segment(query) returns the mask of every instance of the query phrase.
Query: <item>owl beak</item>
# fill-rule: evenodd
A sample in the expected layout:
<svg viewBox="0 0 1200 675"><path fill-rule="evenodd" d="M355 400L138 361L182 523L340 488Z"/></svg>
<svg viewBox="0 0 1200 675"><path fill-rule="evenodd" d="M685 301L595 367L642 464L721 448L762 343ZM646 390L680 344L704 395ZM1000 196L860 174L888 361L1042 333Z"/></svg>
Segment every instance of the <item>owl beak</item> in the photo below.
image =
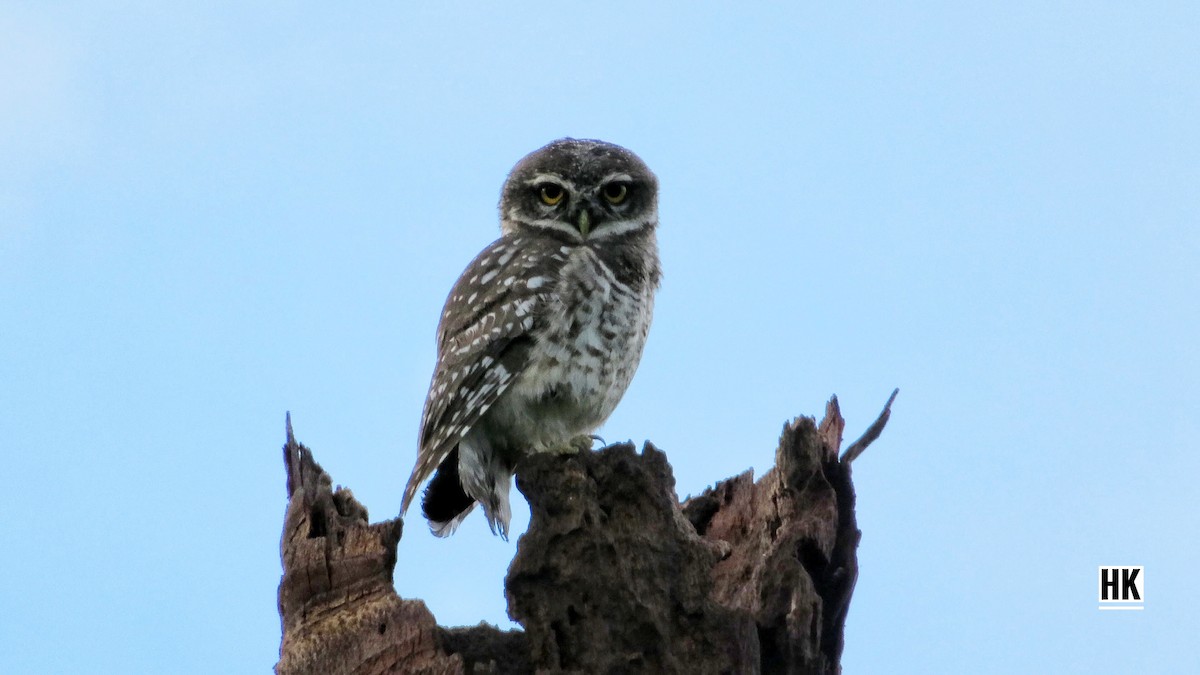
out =
<svg viewBox="0 0 1200 675"><path fill-rule="evenodd" d="M578 214L577 228L581 235L585 238L588 236L590 225L590 217L588 209L582 209Z"/></svg>

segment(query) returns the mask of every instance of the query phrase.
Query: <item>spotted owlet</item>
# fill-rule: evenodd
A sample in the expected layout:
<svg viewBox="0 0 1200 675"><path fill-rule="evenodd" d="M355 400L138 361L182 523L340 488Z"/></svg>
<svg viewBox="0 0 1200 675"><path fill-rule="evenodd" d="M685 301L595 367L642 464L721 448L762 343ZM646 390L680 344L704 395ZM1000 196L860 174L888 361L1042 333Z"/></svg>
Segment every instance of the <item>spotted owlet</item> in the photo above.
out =
<svg viewBox="0 0 1200 675"><path fill-rule="evenodd" d="M510 516L509 493L514 466L526 453L553 452L590 444L589 436L608 418L626 390L639 363L649 329L660 270L657 248L657 178L635 154L618 146L594 140L561 139L528 155L514 167L503 186L500 202L501 237L478 254L459 277L446 302L437 331L438 355L420 426L418 458L402 498L402 514L407 510L420 484L433 474L422 501L423 512L436 536L450 535L478 502L493 531L507 538Z"/></svg>

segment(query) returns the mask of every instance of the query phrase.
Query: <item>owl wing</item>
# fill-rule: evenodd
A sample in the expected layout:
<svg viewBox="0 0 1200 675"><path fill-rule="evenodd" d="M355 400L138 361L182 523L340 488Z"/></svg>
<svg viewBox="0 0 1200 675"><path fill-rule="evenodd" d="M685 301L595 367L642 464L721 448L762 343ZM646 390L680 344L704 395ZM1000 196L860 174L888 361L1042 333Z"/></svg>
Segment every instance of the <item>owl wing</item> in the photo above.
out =
<svg viewBox="0 0 1200 675"><path fill-rule="evenodd" d="M418 459L404 491L401 513L406 511L418 488L430 475L526 367L533 342L531 333L545 307L550 285L541 258L533 252L516 250L521 241L502 238L481 252L461 276L447 299L438 331L438 360L424 407L420 430ZM559 254L548 257L561 262L564 258Z"/></svg>

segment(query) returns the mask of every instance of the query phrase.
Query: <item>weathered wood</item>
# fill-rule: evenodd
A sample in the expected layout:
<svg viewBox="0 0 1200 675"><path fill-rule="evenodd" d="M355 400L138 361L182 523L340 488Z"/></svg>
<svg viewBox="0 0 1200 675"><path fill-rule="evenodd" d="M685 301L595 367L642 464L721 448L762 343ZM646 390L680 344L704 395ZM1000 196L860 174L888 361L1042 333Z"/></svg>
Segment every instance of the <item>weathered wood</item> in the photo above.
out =
<svg viewBox="0 0 1200 675"><path fill-rule="evenodd" d="M532 518L505 580L510 614L525 631L502 631L485 624L469 628L441 628L421 601L398 598L391 576L404 524L396 519L370 525L366 511L345 488L332 488L332 480L293 437L289 420L285 451L289 499L281 548L284 571L278 594L284 633L277 673L839 673L846 613L858 574L856 552L859 540L849 457L837 457L845 424L834 397L821 424L802 416L783 427L774 467L756 482L750 472L726 480L680 505L667 457L648 442L640 453L629 443L574 455L537 455L517 467L517 486L530 502ZM891 398L880 417L854 446L856 455L880 434L890 412Z"/></svg>
<svg viewBox="0 0 1200 675"><path fill-rule="evenodd" d="M393 590L392 575L404 523L397 519L369 525L367 510L344 488L333 489L329 475L315 462L309 449L295 442L289 418L284 452L289 498L281 544L283 572L278 598L284 636L276 671L281 675L320 673L400 673L461 674L465 672L462 659L440 650L437 623L422 601L401 600Z"/></svg>
<svg viewBox="0 0 1200 675"><path fill-rule="evenodd" d="M849 463L837 460L845 424L834 397L819 427L812 418L800 417L785 425L776 453L775 466L755 483L751 471L722 482L682 505L684 512L704 538L724 543L731 554L713 566L713 596L725 607L742 611L754 619L762 673L839 673L846 613L857 576L857 547L860 537L854 513L854 496Z"/></svg>
<svg viewBox="0 0 1200 675"><path fill-rule="evenodd" d="M711 573L721 553L702 539L681 514L674 491L674 479L665 456L648 442L639 455L631 442L573 456L535 456L521 466L516 483L531 505L531 520L528 532L521 539L505 583L511 616L526 629L533 663L552 672L595 673L743 673L742 664L757 661L753 624L748 616L726 609L713 599Z"/></svg>

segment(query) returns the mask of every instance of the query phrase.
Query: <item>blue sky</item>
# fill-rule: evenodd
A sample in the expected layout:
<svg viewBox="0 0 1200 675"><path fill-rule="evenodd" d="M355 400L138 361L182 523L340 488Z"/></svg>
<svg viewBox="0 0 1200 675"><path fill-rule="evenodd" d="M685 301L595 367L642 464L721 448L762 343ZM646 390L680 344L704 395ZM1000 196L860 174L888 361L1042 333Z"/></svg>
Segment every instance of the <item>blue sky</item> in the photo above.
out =
<svg viewBox="0 0 1200 675"><path fill-rule="evenodd" d="M278 542L286 496L281 457L284 412L336 481L351 487L376 520L394 515L414 457L418 419L433 363L435 322L448 289L470 258L498 235L495 207L505 172L524 154L559 136L602 138L634 149L660 176L663 285L641 370L602 434L609 440L652 440L669 454L681 497L748 468L767 470L782 423L838 394L853 437L872 420L893 387L901 388L887 432L856 465L861 575L847 623L847 673L1170 673L1200 670L1192 640L1200 624L1199 507L1200 369L1200 11L1194 3L907 3L902 7L809 5L447 3L334 8L318 3L5 3L0 10L0 456L7 485L0 492L0 670L7 672L266 672L278 655ZM516 546L492 537L476 515L450 540L436 540L412 517L395 568L398 592L425 600L443 624L507 623L501 580ZM1146 565L1144 612L1098 612L1095 571L1100 564ZM518 497L514 531L523 532L528 512Z"/></svg>

